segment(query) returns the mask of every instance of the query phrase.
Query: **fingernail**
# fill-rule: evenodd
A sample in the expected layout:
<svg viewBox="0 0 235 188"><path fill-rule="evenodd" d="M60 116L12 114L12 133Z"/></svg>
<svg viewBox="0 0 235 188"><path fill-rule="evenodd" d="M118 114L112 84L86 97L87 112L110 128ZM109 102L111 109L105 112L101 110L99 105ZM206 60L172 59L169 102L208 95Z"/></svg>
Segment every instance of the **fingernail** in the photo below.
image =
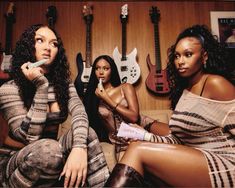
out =
<svg viewBox="0 0 235 188"><path fill-rule="evenodd" d="M61 174L58 179L60 182L61 178Z"/></svg>
<svg viewBox="0 0 235 188"><path fill-rule="evenodd" d="M82 182L82 185L81 186L83 187L85 183L86 182Z"/></svg>

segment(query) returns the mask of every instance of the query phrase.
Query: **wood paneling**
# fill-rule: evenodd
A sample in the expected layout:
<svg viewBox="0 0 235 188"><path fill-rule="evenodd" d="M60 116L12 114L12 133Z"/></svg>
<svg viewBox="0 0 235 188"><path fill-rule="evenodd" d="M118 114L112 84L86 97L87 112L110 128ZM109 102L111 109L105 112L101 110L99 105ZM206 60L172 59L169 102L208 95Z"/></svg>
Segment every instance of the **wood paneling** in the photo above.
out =
<svg viewBox="0 0 235 188"><path fill-rule="evenodd" d="M149 53L153 64L155 62L154 55L154 39L153 26L150 20L149 13L150 6L158 6L161 18L159 23L159 27L161 59L165 69L166 65L166 52L168 48L175 40L177 34L185 28L194 24L205 24L210 26L210 11L220 10L235 10L235 2L205 1L118 1L90 1L94 8L93 12L94 18L92 25L92 59L94 60L98 55L105 54L111 55L116 45L121 51L121 25L119 17L120 13L120 8L124 3L128 3L129 7L129 19L127 27L127 53L129 53L136 47L138 51L138 62L141 68L141 78L135 86L139 100L141 110L168 109L170 104L167 96L156 96L148 92L145 86L145 80L149 72L147 67L146 58ZM58 19L55 26L63 39L65 48L70 62L73 80L77 76L76 58L77 52L81 52L85 58L85 47L86 29L82 14L82 7L88 1L15 1L16 11L16 22L13 27L13 45L22 32L28 25L38 23L47 23L46 16L46 10L49 5L55 5L58 11ZM0 41L4 48L5 42L5 20L3 14L7 9L8 1L0 1Z"/></svg>

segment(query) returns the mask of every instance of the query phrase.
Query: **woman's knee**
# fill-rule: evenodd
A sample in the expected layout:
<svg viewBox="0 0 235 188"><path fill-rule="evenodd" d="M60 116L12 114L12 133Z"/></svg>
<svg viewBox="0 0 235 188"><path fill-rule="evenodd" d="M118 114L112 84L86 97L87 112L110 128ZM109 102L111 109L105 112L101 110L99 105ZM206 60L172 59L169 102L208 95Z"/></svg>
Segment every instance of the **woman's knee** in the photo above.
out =
<svg viewBox="0 0 235 188"><path fill-rule="evenodd" d="M127 149L125 153L125 155L138 156L142 155L141 154L142 148L143 143L141 141L137 141L135 142L131 142Z"/></svg>
<svg viewBox="0 0 235 188"><path fill-rule="evenodd" d="M57 169L62 168L64 161L63 156L62 149L59 143L59 142L56 141L51 139L43 139L37 142L35 146L36 146L28 155L26 158L27 162L30 166L35 166L42 169Z"/></svg>

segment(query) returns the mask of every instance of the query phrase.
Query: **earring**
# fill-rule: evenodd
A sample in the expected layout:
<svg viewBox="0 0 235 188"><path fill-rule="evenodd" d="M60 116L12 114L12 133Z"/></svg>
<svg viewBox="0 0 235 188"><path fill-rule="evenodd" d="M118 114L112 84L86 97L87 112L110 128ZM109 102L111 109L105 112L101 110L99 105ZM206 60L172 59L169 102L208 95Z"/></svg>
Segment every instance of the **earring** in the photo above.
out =
<svg viewBox="0 0 235 188"><path fill-rule="evenodd" d="M204 69L206 69L207 68L206 61L203 65Z"/></svg>

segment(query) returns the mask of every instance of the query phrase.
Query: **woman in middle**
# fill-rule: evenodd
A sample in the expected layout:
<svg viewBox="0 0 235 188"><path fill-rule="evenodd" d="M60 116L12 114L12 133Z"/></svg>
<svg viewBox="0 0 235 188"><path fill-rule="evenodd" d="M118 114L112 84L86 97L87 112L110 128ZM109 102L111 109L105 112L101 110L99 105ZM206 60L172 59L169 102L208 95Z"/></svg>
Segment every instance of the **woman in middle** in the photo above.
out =
<svg viewBox="0 0 235 188"><path fill-rule="evenodd" d="M84 98L84 103L91 127L95 130L101 140L109 141L115 145L116 159L119 161L124 153L129 143L129 139L116 136L121 123L122 122L141 125L139 127L144 127L145 129L159 135L164 135L168 134L169 129L165 125L161 126L158 122L158 127L151 126L151 130L148 130L150 126L155 123L155 120L149 117L139 114L139 108L137 96L134 88L131 84L127 83L121 83L117 68L115 63L113 59L109 56L105 55L101 55L95 59L91 73L85 97ZM99 82L102 82L102 86L99 88Z"/></svg>

